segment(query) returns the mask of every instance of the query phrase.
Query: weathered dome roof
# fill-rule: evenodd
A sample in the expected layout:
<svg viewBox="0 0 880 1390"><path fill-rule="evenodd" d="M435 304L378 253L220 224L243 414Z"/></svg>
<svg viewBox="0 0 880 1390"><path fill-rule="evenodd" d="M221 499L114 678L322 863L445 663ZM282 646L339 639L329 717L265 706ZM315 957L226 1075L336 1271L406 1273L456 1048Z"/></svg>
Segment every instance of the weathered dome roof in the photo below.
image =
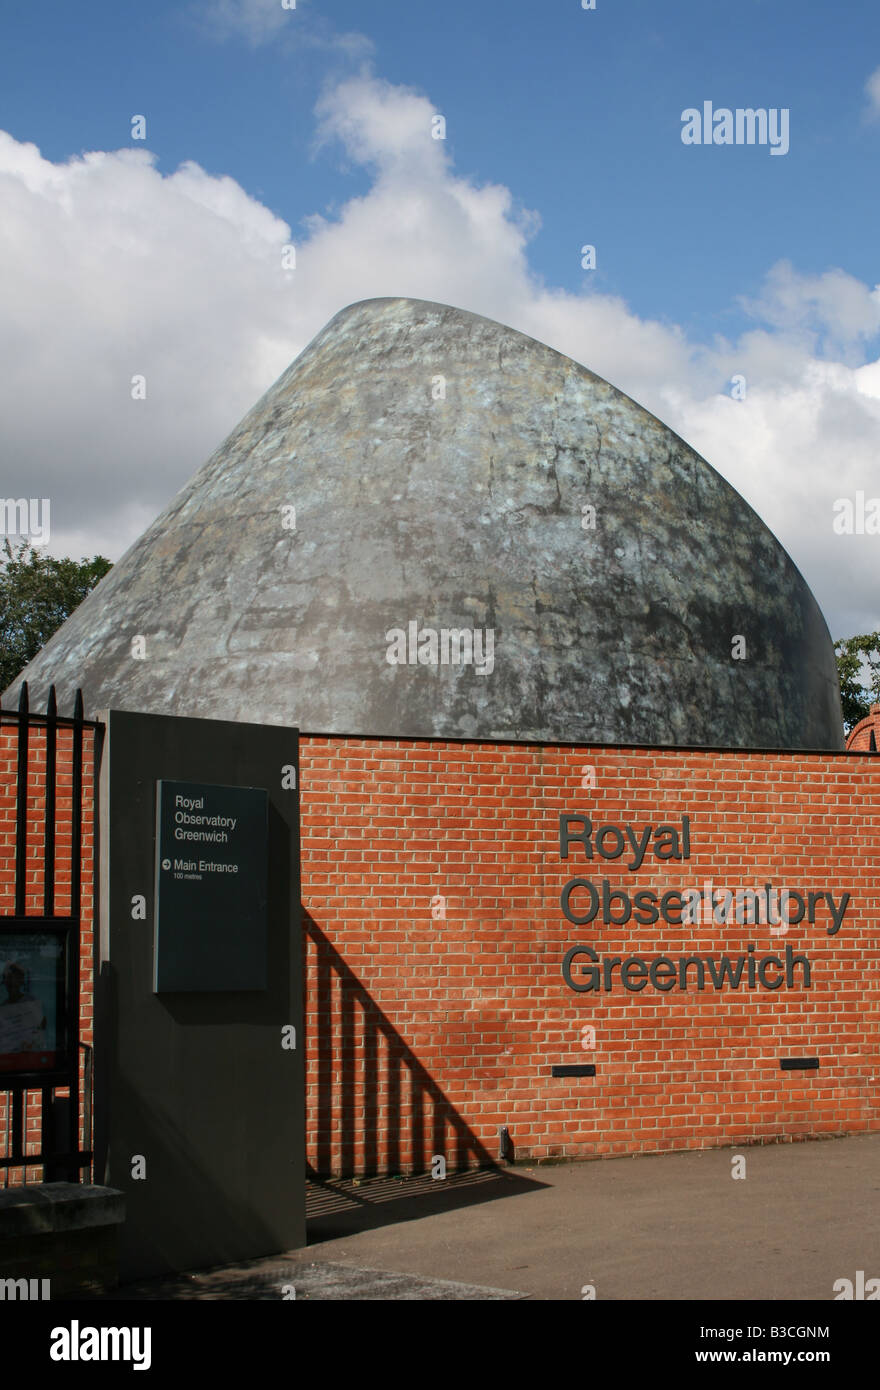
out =
<svg viewBox="0 0 880 1390"><path fill-rule="evenodd" d="M405 299L375 299L343 309L314 339L25 670L35 700L54 682L64 709L81 684L88 713L103 707L290 724L312 732L588 742L842 748L834 650L821 612L792 560L752 509L704 460L651 414L582 366L511 328L448 306ZM444 630L472 631L482 666L466 662L468 635L444 639ZM145 638L145 658L133 657L132 638ZM737 636L745 638L745 659L731 655Z"/></svg>

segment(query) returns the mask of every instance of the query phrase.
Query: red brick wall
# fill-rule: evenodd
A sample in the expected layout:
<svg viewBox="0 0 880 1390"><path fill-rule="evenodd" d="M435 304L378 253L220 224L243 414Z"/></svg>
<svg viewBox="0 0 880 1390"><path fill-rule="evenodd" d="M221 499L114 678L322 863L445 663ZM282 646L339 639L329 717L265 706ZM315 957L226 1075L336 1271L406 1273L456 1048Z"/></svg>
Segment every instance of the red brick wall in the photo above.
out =
<svg viewBox="0 0 880 1390"><path fill-rule="evenodd" d="M517 1158L586 1157L818 1137L880 1128L880 861L880 761L869 756L571 748L307 737L301 740L303 895L308 931L307 1048L309 1162L322 1172L408 1171L442 1153L451 1165L497 1157L497 1128L507 1125ZM700 887L706 879L731 888L761 885L852 894L840 931L830 936L828 910L777 935L766 925L573 925L563 917L559 893L575 875L634 891ZM737 956L754 943L760 955L791 950L810 959L812 986L774 989L724 989L624 992L617 970L611 993L574 994L562 978L563 956L575 942L592 946L599 956ZM650 855L636 872L620 861L560 859L559 815L589 814L595 826L675 822L690 816L691 858L661 864ZM595 1078L550 1078L551 1064L594 1062ZM780 1057L818 1056L819 1071L781 1071ZM595 1048L581 1048L583 1026L595 1027ZM432 896L445 897L445 920L432 916Z"/></svg>
<svg viewBox="0 0 880 1390"><path fill-rule="evenodd" d="M880 864L876 834L880 809L880 760L872 756L565 748L304 737L301 742L303 900L306 913L308 1159L319 1172L412 1171L443 1154L451 1168L497 1158L499 1125L507 1125L517 1158L585 1157L819 1136L880 1129ZM828 936L824 919L773 936L766 926L572 925L562 914L559 893L572 877L590 877L626 891L759 883L853 895L838 934ZM564 953L577 942L608 956L737 955L754 942L761 954L793 949L811 960L812 988L693 990L624 992L617 970L611 992L574 994L561 977ZM619 860L559 858L559 814L582 812L602 824L643 826L690 817L691 859L660 863L649 854L636 872ZM12 912L15 771L14 730L0 730L0 912ZM92 1041L92 734L87 731L82 957L83 1038ZM59 733L59 909L69 900L69 734ZM44 742L33 734L29 802L32 826L42 831ZM42 840L30 839L28 912L42 910ZM551 1078L553 1063L595 1063L594 1078ZM818 1055L819 1072L781 1072L779 1058ZM595 1048L581 1048L583 1026L595 1027ZM0 1092L0 1151L6 1141L4 1098ZM445 898L445 916L431 916L434 895ZM31 1109L29 1137L35 1148L37 1111ZM596 787L582 785L588 767L595 768Z"/></svg>
<svg viewBox="0 0 880 1390"><path fill-rule="evenodd" d="M92 1045L93 1013L94 943L92 919L94 856L94 813L93 796L94 730L84 730L83 771L82 927L80 939L81 1041ZM33 726L29 732L27 881L26 915L41 916L44 910L45 730ZM1 725L0 730L0 916L12 916L14 911L16 808L17 730L14 725ZM55 913L62 915L70 911L72 855L71 828L73 785L72 731L62 726L57 731L56 760ZM26 1153L38 1153L40 1141L40 1092L29 1092L26 1126ZM7 1093L0 1090L0 1154L6 1154ZM13 1184L22 1180L22 1169L0 1170L0 1186ZM27 1169L27 1181L42 1181L42 1167L36 1166Z"/></svg>
<svg viewBox="0 0 880 1390"><path fill-rule="evenodd" d="M877 752L880 748L880 704L871 704L869 715L854 726L847 737L846 746L848 751L869 752Z"/></svg>

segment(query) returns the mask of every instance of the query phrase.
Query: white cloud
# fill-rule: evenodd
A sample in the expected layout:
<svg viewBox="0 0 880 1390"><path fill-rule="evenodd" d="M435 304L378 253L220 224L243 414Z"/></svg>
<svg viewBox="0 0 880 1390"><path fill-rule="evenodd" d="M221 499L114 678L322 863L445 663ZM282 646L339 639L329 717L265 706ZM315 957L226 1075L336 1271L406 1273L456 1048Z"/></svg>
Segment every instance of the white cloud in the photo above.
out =
<svg viewBox="0 0 880 1390"><path fill-rule="evenodd" d="M0 406L6 495L51 496L55 554L90 535L118 537L112 555L133 539L132 531L176 491L201 457L219 441L303 342L293 340L280 248L289 238L289 228L229 179L214 179L190 163L163 179L144 150L91 154L58 166L43 160L38 150L0 132L0 257L16 273L4 275L0 296ZM132 400L130 379L138 373L146 377L147 399Z"/></svg>
<svg viewBox="0 0 880 1390"><path fill-rule="evenodd" d="M866 81L865 88L868 100L868 115L875 119L880 117L880 66L874 70Z"/></svg>
<svg viewBox="0 0 880 1390"><path fill-rule="evenodd" d="M877 290L838 270L806 277L784 262L770 269L763 289L749 307L756 326L734 343L695 344L677 326L641 319L619 298L588 291L576 295L544 285L530 269L527 252L538 218L517 206L509 189L456 176L446 143L430 138L435 107L421 94L363 74L327 89L318 107L317 144L373 171L369 190L345 203L334 220L313 214L299 236L229 178L214 178L192 163L163 178L146 152L95 153L54 166L34 148L0 134L0 263L15 269L0 284L0 409L6 495L52 497L52 552L120 554L322 325L349 302L380 295L407 295L451 303L508 323L581 361L651 409L693 444L752 503L790 551L816 593L835 636L880 626L875 537L839 537L832 532L833 500L861 489L880 494L880 365L869 353L879 324ZM297 242L297 271L283 271L280 250L291 238ZM147 401L132 401L129 381L136 372L147 376ZM727 394L734 373L746 377L746 399L738 403Z"/></svg>
<svg viewBox="0 0 880 1390"><path fill-rule="evenodd" d="M810 351L820 351L823 356L832 353L857 356L880 331L880 287L871 288L839 269L832 269L820 275L809 276L798 274L786 260L773 266L767 276L762 294L756 301L741 301L752 315L790 335L799 335Z"/></svg>
<svg viewBox="0 0 880 1390"><path fill-rule="evenodd" d="M301 49L319 49L356 62L369 58L374 50L374 44L367 36L355 31L339 32L325 16L313 10L310 0L295 0L285 7L280 0L196 0L187 13L204 35L221 42L243 38L253 49L269 43L280 43Z"/></svg>
<svg viewBox="0 0 880 1390"><path fill-rule="evenodd" d="M208 4L200 4L193 9L193 14L200 18L205 29L214 32L215 36L222 39L234 36L243 36L254 46L270 41L297 19L295 0L292 8L283 8L280 0L208 0Z"/></svg>
<svg viewBox="0 0 880 1390"><path fill-rule="evenodd" d="M319 124L317 142L318 147L338 138L358 163L378 166L382 170L391 170L417 180L431 180L448 167L445 139L432 137L432 117L437 113L426 97L413 90L366 74L327 87L316 108Z"/></svg>

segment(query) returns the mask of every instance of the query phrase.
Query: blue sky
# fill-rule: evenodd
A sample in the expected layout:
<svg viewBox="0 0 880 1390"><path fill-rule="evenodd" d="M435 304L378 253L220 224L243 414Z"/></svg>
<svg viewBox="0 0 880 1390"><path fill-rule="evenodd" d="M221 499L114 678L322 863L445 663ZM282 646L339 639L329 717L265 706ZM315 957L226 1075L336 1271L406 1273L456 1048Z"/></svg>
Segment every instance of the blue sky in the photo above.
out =
<svg viewBox="0 0 880 1390"><path fill-rule="evenodd" d="M14 365L13 423L5 428L10 492L53 491L57 544L118 554L188 477L250 404L331 315L352 299L387 293L423 294L500 318L566 351L621 386L677 429L747 496L792 552L834 625L879 622L874 538L831 539L831 507L843 488L880 492L878 213L880 145L880 7L868 0L840 7L769 0L724 6L689 0L597 0L593 11L574 0L344 3L322 0L226 0L70 3L7 6L0 21L0 129L8 133L0 190L16 213L0 249L13 274L0 348ZM709 100L715 107L787 109L791 148L782 156L763 146L683 145L681 112ZM125 371L149 368L158 387L133 436L129 422L111 406L109 379L123 358ZM302 253L296 283L273 288L250 254L258 243L268 264L288 237ZM442 150L418 145L432 111L448 123ZM129 297L121 259L136 243L142 283ZM51 421L41 391L48 368L64 375ZM750 399L732 414L728 383L735 371L748 378ZM46 357L46 331L54 320L64 347ZM147 117L147 140L131 140L132 115ZM582 244L596 245L596 270L581 268ZM401 217L413 227L409 243L393 246ZM108 157L83 171L82 155L98 150ZM81 455L69 444L79 411ZM219 336L226 339L224 362L211 356Z"/></svg>
<svg viewBox="0 0 880 1390"><path fill-rule="evenodd" d="M390 0L374 5L300 0L273 40L253 46L243 34L212 35L212 6L94 1L84 8L60 2L7 9L0 69L2 123L17 139L34 141L54 162L90 149L112 150L130 143L130 114L148 114L148 144L164 173L191 159L212 173L229 175L294 227L313 210L328 211L367 186L363 172L346 170L332 148L315 157L313 106L326 79L355 65L336 50L310 47L311 35L362 33L371 43L375 68L390 82L420 88L446 117L449 146L459 172L480 182L501 182L542 219L528 259L547 282L576 292L585 280L578 249L587 241L598 247L594 287L621 295L640 313L673 321L704 338L744 327L738 297L755 295L769 265L785 256L805 273L837 266L866 281L876 272L880 122L867 121L864 84L880 60L880 8L871 0L835 7L792 0L748 0L736 6L707 5L704 0L597 0L596 11L581 10L579 0L418 3ZM792 146L784 157L759 147L691 148L681 144L681 111L708 98L717 106L789 108Z"/></svg>

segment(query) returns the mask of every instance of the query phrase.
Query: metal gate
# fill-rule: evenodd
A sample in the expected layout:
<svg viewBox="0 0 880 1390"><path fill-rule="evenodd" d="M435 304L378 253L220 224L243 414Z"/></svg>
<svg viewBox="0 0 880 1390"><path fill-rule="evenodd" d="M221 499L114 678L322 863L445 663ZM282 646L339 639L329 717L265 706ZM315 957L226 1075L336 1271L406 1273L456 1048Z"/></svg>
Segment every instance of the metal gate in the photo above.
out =
<svg viewBox="0 0 880 1390"><path fill-rule="evenodd" d="M44 715L30 712L27 683L22 684L18 711L0 711L0 1167L4 1185L27 1182L32 1170L42 1168L43 1181L91 1181L92 1146L91 1129L92 1053L90 1019L83 1027L83 982L89 1000L93 979L93 958L86 959L86 973L81 976L84 877L90 893L85 920L94 922L94 886L96 882L97 770L103 726L84 719L82 693L77 691L72 718L58 715L53 685ZM84 874L84 807L90 822L89 860Z"/></svg>

